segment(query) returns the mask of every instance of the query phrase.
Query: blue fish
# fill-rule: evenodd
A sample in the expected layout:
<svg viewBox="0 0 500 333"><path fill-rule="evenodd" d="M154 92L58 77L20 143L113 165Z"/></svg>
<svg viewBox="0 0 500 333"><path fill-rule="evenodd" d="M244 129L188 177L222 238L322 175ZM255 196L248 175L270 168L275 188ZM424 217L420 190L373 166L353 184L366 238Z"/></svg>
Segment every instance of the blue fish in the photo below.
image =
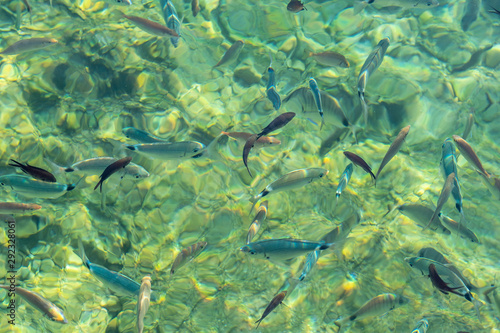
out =
<svg viewBox="0 0 500 333"><path fill-rule="evenodd" d="M461 194L460 187L457 175L457 158L455 152L455 147L452 140L448 137L444 142L442 146L442 156L441 165L444 175L445 180L451 173L455 173L454 186L452 190L452 195L455 200L457 210L463 215L462 197Z"/></svg>
<svg viewBox="0 0 500 333"><path fill-rule="evenodd" d="M180 26L181 24L178 17L176 10L173 4L170 0L160 0L160 3L162 10L165 22L167 27L173 30L180 36ZM169 39L176 48L179 42L179 37L173 37Z"/></svg>
<svg viewBox="0 0 500 333"><path fill-rule="evenodd" d="M122 129L123 134L127 137L127 138L135 140L141 143L149 143L168 142L168 140L162 139L151 134L145 131L138 129L134 127L126 127Z"/></svg>
<svg viewBox="0 0 500 333"><path fill-rule="evenodd" d="M240 248L241 251L254 255L260 255L267 259L281 261L285 261L296 257L301 256L316 250L323 250L329 248L331 244L328 244L324 242L316 242L303 240L299 240L287 238L288 239L269 239L250 243Z"/></svg>
<svg viewBox="0 0 500 333"><path fill-rule="evenodd" d="M316 263L319 257L321 252L320 250L315 250L317 251L310 252L307 256L302 272L299 278L299 281L303 281L306 276L312 269Z"/></svg>
<svg viewBox="0 0 500 333"><path fill-rule="evenodd" d="M267 97L272 103L275 110L279 110L281 106L281 99L276 89L276 80L275 73L274 69L270 66L268 69L269 77L269 79L266 90Z"/></svg>
<svg viewBox="0 0 500 333"><path fill-rule="evenodd" d="M340 196L342 192L346 187L347 186L352 174L353 170L353 165L351 162L345 169L343 173L340 178L338 186L336 191L336 195L337 201Z"/></svg>
<svg viewBox="0 0 500 333"><path fill-rule="evenodd" d="M309 82L309 86L313 95L318 111L322 119L320 130L321 130L324 124L323 108L322 105L321 98L321 94L318 86L317 83L314 78L310 78Z"/></svg>

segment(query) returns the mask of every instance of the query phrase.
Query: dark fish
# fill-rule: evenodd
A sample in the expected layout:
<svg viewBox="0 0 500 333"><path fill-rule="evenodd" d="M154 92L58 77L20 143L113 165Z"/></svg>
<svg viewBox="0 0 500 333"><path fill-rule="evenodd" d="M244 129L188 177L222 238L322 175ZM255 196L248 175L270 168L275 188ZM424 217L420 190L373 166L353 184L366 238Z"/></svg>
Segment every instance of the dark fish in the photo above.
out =
<svg viewBox="0 0 500 333"><path fill-rule="evenodd" d="M192 0L191 3L191 7L193 16L196 17L200 10L199 3L199 1L197 0Z"/></svg>
<svg viewBox="0 0 500 333"><path fill-rule="evenodd" d="M139 28L144 31L150 34L162 37L164 36L171 37L179 37L179 34L174 30L156 22L143 18L135 16L131 16L123 14L123 16L134 24Z"/></svg>
<svg viewBox="0 0 500 333"><path fill-rule="evenodd" d="M464 32L468 30L471 24L477 20L479 12L481 5L481 0L469 0L465 3L467 4L464 10L465 13L461 21L461 26Z"/></svg>
<svg viewBox="0 0 500 333"><path fill-rule="evenodd" d="M282 291L272 299L268 306L266 308L263 314L260 319L256 321L257 327L258 328L260 324L261 321L266 317L280 304L281 304L285 297L286 297L287 291Z"/></svg>
<svg viewBox="0 0 500 333"><path fill-rule="evenodd" d="M250 136L246 142L243 151L243 156L242 156L244 164L247 169L248 173L249 173L250 177L253 177L248 167L247 162L249 153L251 149L254 145L257 140L257 135L255 134L251 136Z"/></svg>
<svg viewBox="0 0 500 333"><path fill-rule="evenodd" d="M21 163L12 159L10 160L14 163L9 163L9 166L17 167L19 168L25 173L33 177L33 178L48 182L55 182L57 181L54 175L52 174L48 171L38 167L32 166L27 163L24 165Z"/></svg>
<svg viewBox="0 0 500 333"><path fill-rule="evenodd" d="M213 68L215 68L231 62L235 60L238 56L242 49L244 45L244 43L242 40L238 40L232 44L230 48L226 51L221 59Z"/></svg>
<svg viewBox="0 0 500 333"><path fill-rule="evenodd" d="M449 292L462 296L461 294L456 291L456 289L458 289L462 288L461 286L453 288L450 288L447 283L442 280L439 275L434 264L430 264L429 267L429 277L433 285L441 292L445 294L448 294Z"/></svg>
<svg viewBox="0 0 500 333"><path fill-rule="evenodd" d="M303 10L307 10L307 8L305 8L303 3L299 0L292 0L288 3L287 8L287 10L293 12L293 13L297 13Z"/></svg>
<svg viewBox="0 0 500 333"><path fill-rule="evenodd" d="M491 6L490 5L491 9L489 10L488 11L488 12L498 14L496 15L500 15L500 11L495 8Z"/></svg>
<svg viewBox="0 0 500 333"><path fill-rule="evenodd" d="M372 171L371 167L359 156L353 153L346 151L343 152L346 157L347 158L356 165L359 166L365 171L370 174L374 181L376 178Z"/></svg>
<svg viewBox="0 0 500 333"><path fill-rule="evenodd" d="M408 125L401 130L389 148L381 163L377 172L376 177L377 178L382 170L397 153L400 149L405 139L408 134L410 129L410 125Z"/></svg>
<svg viewBox="0 0 500 333"><path fill-rule="evenodd" d="M119 169L124 168L131 162L132 158L132 157L129 156L118 160L114 162L107 167L106 168L100 176L100 179L94 189L95 191L100 185L100 192L102 192L102 185L104 181L108 178L114 173L118 171Z"/></svg>

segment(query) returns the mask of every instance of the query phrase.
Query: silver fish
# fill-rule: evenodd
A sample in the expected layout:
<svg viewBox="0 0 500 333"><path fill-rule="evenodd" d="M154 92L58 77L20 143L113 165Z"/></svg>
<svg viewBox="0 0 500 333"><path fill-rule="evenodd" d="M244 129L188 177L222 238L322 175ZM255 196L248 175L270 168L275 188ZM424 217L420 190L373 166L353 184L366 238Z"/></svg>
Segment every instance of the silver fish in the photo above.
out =
<svg viewBox="0 0 500 333"><path fill-rule="evenodd" d="M347 186L350 179L352 175L353 169L353 163L350 163L345 169L340 178L339 183L337 187L336 194L336 196L337 202L342 192Z"/></svg>
<svg viewBox="0 0 500 333"><path fill-rule="evenodd" d="M137 317L137 321L138 333L142 333L144 329L144 318L149 308L150 303L151 291L151 279L150 275L146 275L148 276L143 277L140 288L139 298L138 299Z"/></svg>
<svg viewBox="0 0 500 333"><path fill-rule="evenodd" d="M381 64L390 42L388 38L383 38L377 45L369 55L362 67L359 74L358 79L358 95L360 99L363 109L365 119L365 123L367 124L368 112L368 107L365 100L365 90L367 82L369 78L376 70Z"/></svg>
<svg viewBox="0 0 500 333"><path fill-rule="evenodd" d="M205 147L203 144L195 141L185 141L183 142L173 142L142 144L131 145L127 145L126 148L152 158L160 159L164 160L196 158Z"/></svg>
<svg viewBox="0 0 500 333"><path fill-rule="evenodd" d="M434 211L430 208L424 205L420 204L404 204L397 207L400 212L414 221L418 225L423 228L428 221L432 218ZM443 226L439 217L432 219L432 224L429 229L446 235L450 235L451 233L447 228Z"/></svg>
<svg viewBox="0 0 500 333"><path fill-rule="evenodd" d="M206 247L207 246L207 242L203 241L196 243L182 250L176 257L173 263L170 272L171 276L172 275L181 267L191 260L198 256Z"/></svg>
<svg viewBox="0 0 500 333"><path fill-rule="evenodd" d="M259 208L258 207L257 213L252 222L249 228L247 236L247 240L246 243L249 244L258 232L259 231L262 224L265 220L267 216L268 205L268 201L267 200L263 202L262 202Z"/></svg>
<svg viewBox="0 0 500 333"><path fill-rule="evenodd" d="M435 7L439 5L439 2L436 0L363 0L354 5L354 11L355 14L359 12L369 4L371 4L377 7L383 8L384 7L399 7L407 9L427 9Z"/></svg>
<svg viewBox="0 0 500 333"><path fill-rule="evenodd" d="M299 281L303 281L307 275L312 269L316 263L319 258L321 252L320 250L316 250L314 251L309 253L306 258L301 274L299 278Z"/></svg>
<svg viewBox="0 0 500 333"><path fill-rule="evenodd" d="M410 129L410 125L408 125L401 130L393 142L390 146L381 163L376 174L375 179L375 183L379 176L379 175L382 170L390 161L397 153L400 149L405 139L408 134Z"/></svg>
<svg viewBox="0 0 500 333"><path fill-rule="evenodd" d="M160 138L149 133L145 131L132 127L126 127L122 129L123 134L127 137L127 138L135 140L141 143L160 143L167 142L167 140L165 139Z"/></svg>
<svg viewBox="0 0 500 333"><path fill-rule="evenodd" d="M315 60L320 64L324 66L332 67L336 66L337 67L347 68L351 67L347 59L341 54L336 52L330 51L324 51L326 52L314 53L310 52L308 57L312 57Z"/></svg>
<svg viewBox="0 0 500 333"><path fill-rule="evenodd" d="M455 151L455 147L451 139L447 138L442 146L442 154L441 165L445 180L451 173L455 173L454 186L451 194L455 200L457 210L463 215L462 195L461 194L460 187L458 179L457 162Z"/></svg>
<svg viewBox="0 0 500 333"><path fill-rule="evenodd" d="M412 333L426 333L429 326L427 319L423 318L418 322L416 326L411 332Z"/></svg>
<svg viewBox="0 0 500 333"><path fill-rule="evenodd" d="M285 239L268 239L250 243L240 248L241 251L252 255L256 255L265 259L277 261L285 261L300 256L304 255L316 250L323 250L328 248L332 244L327 244L323 242L317 242L287 238Z"/></svg>
<svg viewBox="0 0 500 333"><path fill-rule="evenodd" d="M64 169L65 172L80 172L88 176L93 175L98 175L102 173L109 165L117 161L119 159L112 157L98 157L80 161L73 164L71 166ZM141 178L145 178L149 177L149 173L141 166L134 163L129 163L124 169L125 175L138 179Z"/></svg>
<svg viewBox="0 0 500 333"><path fill-rule="evenodd" d="M474 124L474 114L472 111L467 118L467 121L462 137L465 141L466 140L470 133Z"/></svg>
<svg viewBox="0 0 500 333"><path fill-rule="evenodd" d="M214 68L225 65L231 63L237 59L244 45L244 41L240 40L234 42L231 46L224 54L220 61L215 65L212 67Z"/></svg>
<svg viewBox="0 0 500 333"><path fill-rule="evenodd" d="M180 37L180 28L181 24L178 17L175 7L170 0L160 0L160 7L161 7L166 25L168 28L174 30ZM174 47L177 47L179 42L179 37L171 37L170 41Z"/></svg>
<svg viewBox="0 0 500 333"><path fill-rule="evenodd" d="M321 94L317 83L315 79L314 78L310 78L309 82L309 86L314 98L317 108L318 111L321 117L321 121L320 130L321 130L324 124L324 119L322 103L321 98Z"/></svg>
<svg viewBox="0 0 500 333"><path fill-rule="evenodd" d="M276 75L274 70L270 65L268 69L269 77L269 78L266 89L266 93L267 97L272 103L275 110L279 110L281 106L281 98L276 89Z"/></svg>
<svg viewBox="0 0 500 333"><path fill-rule="evenodd" d="M280 145L281 143L282 142L274 137L268 136L261 136L261 137L257 139L258 140L254 142L253 149L259 149L264 147L271 146ZM227 136L238 141L239 143L244 144L248 141L248 140L253 134L245 132L224 132L223 130L222 134Z"/></svg>
<svg viewBox="0 0 500 333"><path fill-rule="evenodd" d="M77 183L71 184L63 184L52 182L47 182L21 175L12 175L0 176L0 186L9 187L15 192L27 197L39 198L54 199L58 198L70 191L73 190L81 179Z"/></svg>
<svg viewBox="0 0 500 333"><path fill-rule="evenodd" d="M446 179L436 206L436 208L430 220L427 225L423 230L427 229L433 222L433 220L437 217L441 210L444 205L448 199L454 186L454 182L455 174L451 173Z"/></svg>
<svg viewBox="0 0 500 333"><path fill-rule="evenodd" d="M41 209L43 207L37 204L27 203L5 202L0 202L0 214L19 214L26 213Z"/></svg>
<svg viewBox="0 0 500 333"><path fill-rule="evenodd" d="M53 38L31 38L29 39L24 39L17 42L7 47L4 51L0 52L0 54L7 55L15 55L31 51L39 50L56 44L59 42Z"/></svg>
<svg viewBox="0 0 500 333"><path fill-rule="evenodd" d="M444 215L440 214L440 217L443 225L449 230L460 235L466 239L474 243L480 243L479 239L478 238L473 231L468 228L464 225L455 221L452 219Z"/></svg>

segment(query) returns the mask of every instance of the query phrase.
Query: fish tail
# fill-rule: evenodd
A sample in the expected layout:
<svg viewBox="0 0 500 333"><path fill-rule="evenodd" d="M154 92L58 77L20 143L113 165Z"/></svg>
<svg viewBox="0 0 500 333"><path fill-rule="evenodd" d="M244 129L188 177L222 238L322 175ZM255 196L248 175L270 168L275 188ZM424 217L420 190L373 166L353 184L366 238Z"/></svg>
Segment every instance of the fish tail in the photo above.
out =
<svg viewBox="0 0 500 333"><path fill-rule="evenodd" d="M85 253L85 252L81 238L78 238L78 242L79 254L81 258L84 265L88 268L90 268L89 262L90 264L90 262L87 257Z"/></svg>
<svg viewBox="0 0 500 333"><path fill-rule="evenodd" d="M125 147L130 150L135 151L136 149L136 147L132 145L126 145Z"/></svg>
<svg viewBox="0 0 500 333"><path fill-rule="evenodd" d="M322 120L320 126L320 132L323 127L324 125L325 124L323 115L321 115Z"/></svg>
<svg viewBox="0 0 500 333"><path fill-rule="evenodd" d="M364 93L365 92L358 91L358 94L361 102L363 113L365 124L366 126L368 123L368 107L365 100Z"/></svg>
<svg viewBox="0 0 500 333"><path fill-rule="evenodd" d="M11 159L9 160L15 163L13 164L9 163L8 165L10 166L19 167L23 167L23 164L15 160Z"/></svg>
<svg viewBox="0 0 500 333"><path fill-rule="evenodd" d="M70 191L76 188L77 185L81 182L83 178L86 178L84 177L81 178L76 182L72 184L67 184L67 191Z"/></svg>
<svg viewBox="0 0 500 333"><path fill-rule="evenodd" d="M257 325L255 329L259 329L257 328L261 325L260 324L264 318L262 318L260 319L255 322Z"/></svg>

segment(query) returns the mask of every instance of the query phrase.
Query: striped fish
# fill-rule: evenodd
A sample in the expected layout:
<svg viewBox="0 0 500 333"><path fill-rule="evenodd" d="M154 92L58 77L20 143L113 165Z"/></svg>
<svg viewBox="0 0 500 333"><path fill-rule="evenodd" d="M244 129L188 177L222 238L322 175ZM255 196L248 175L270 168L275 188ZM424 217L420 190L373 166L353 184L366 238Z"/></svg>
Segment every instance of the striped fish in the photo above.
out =
<svg viewBox="0 0 500 333"><path fill-rule="evenodd" d="M281 106L281 99L276 89L276 80L275 73L274 69L270 65L268 69L269 77L268 83L266 89L266 93L267 97L272 103L275 110L279 110Z"/></svg>
<svg viewBox="0 0 500 333"><path fill-rule="evenodd" d="M173 4L170 0L160 0L160 4L166 25L170 29L174 30L180 37L180 28L181 24L178 17L176 10ZM179 37L171 37L170 40L175 48L177 48L179 41Z"/></svg>

